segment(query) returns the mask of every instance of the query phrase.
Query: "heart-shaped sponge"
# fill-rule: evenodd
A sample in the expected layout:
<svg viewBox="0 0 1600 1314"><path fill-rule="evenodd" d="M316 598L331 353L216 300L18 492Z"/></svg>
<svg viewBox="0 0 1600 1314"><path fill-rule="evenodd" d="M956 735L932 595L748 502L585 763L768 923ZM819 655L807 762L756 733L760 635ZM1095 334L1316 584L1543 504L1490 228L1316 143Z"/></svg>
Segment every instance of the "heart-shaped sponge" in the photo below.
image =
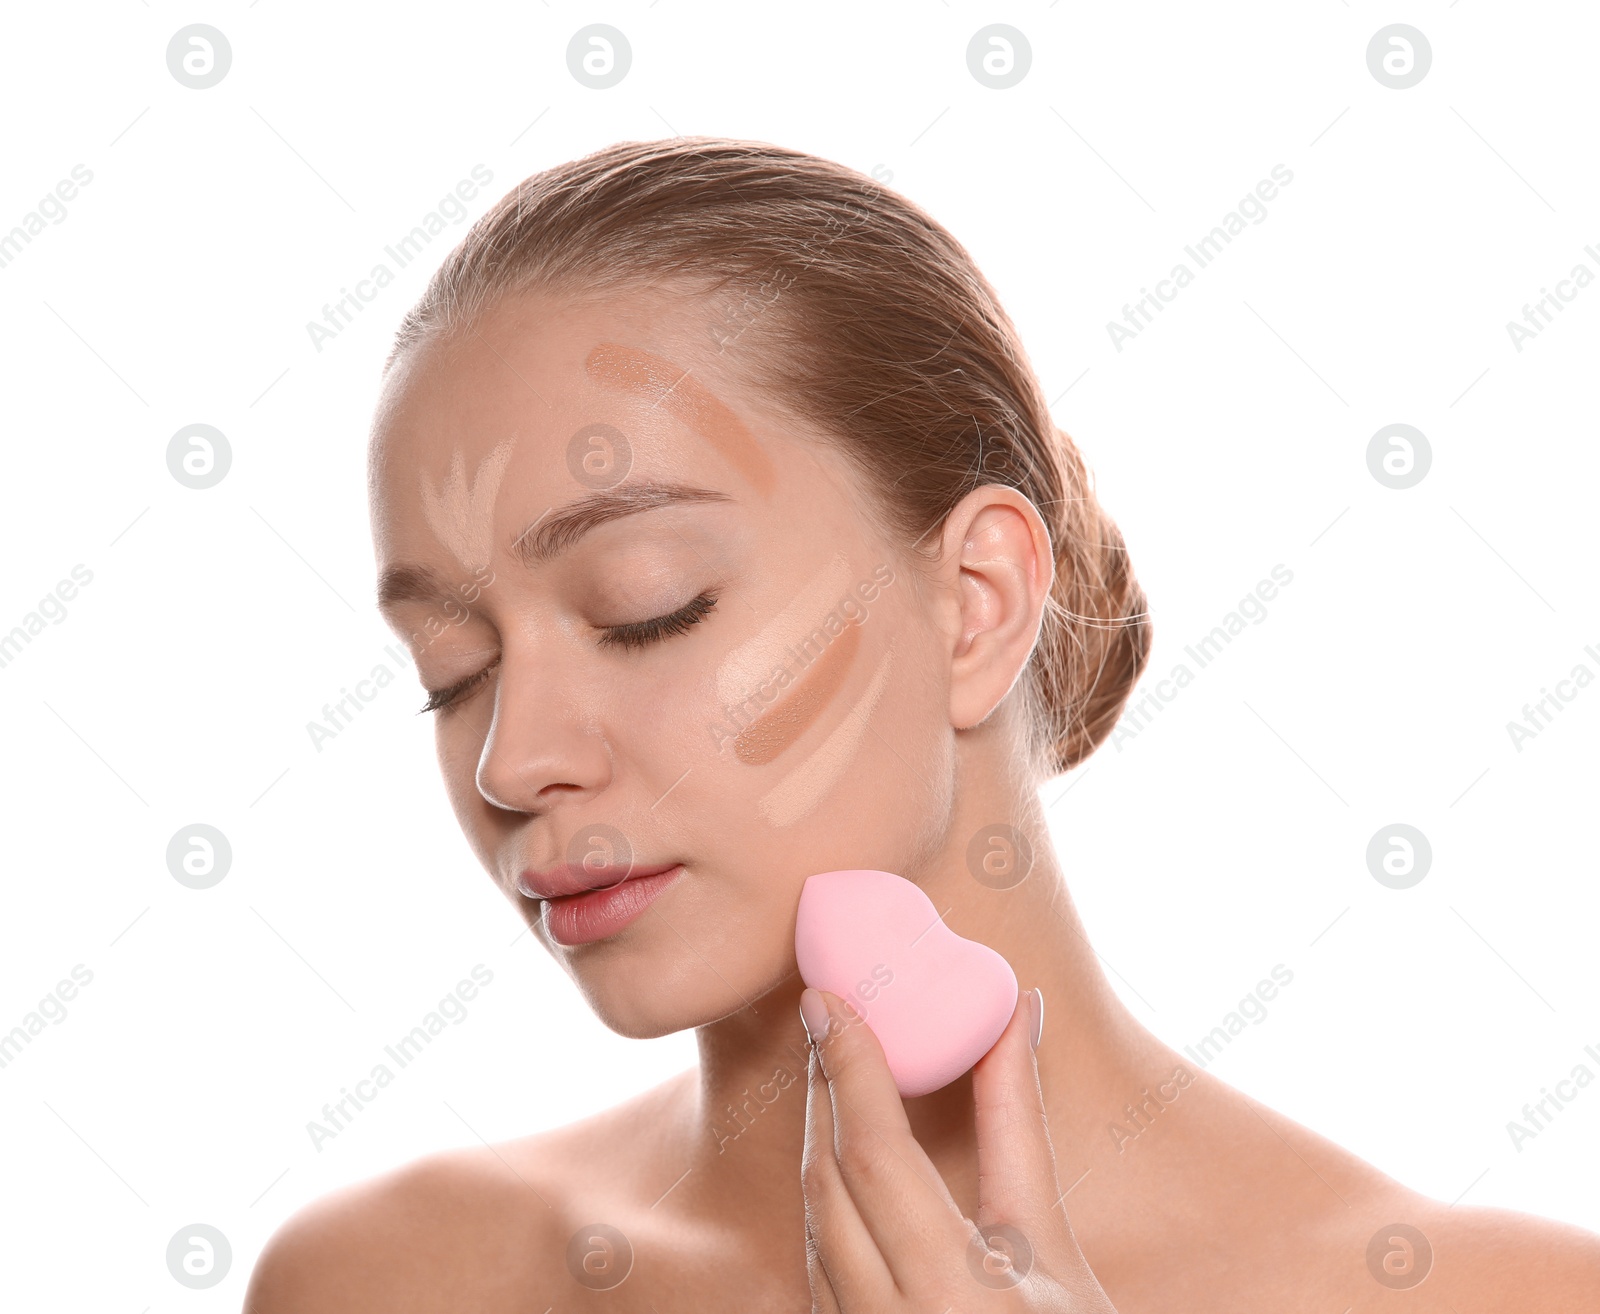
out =
<svg viewBox="0 0 1600 1314"><path fill-rule="evenodd" d="M916 884L896 874L874 870L842 870L811 875L802 888L797 915L796 952L800 975L808 987L826 990L848 1001L863 1017L879 1041L902 1097L920 1096L943 1087L967 1071L993 1046L1015 1010L1019 986L1009 963L992 948L960 936L946 926L930 899Z"/></svg>

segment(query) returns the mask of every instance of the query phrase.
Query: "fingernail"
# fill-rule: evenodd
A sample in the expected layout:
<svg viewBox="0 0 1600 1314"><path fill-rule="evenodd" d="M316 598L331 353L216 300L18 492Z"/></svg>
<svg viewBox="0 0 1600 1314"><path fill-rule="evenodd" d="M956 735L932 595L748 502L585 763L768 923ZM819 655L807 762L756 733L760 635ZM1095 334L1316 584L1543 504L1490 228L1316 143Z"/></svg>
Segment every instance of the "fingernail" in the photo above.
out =
<svg viewBox="0 0 1600 1314"><path fill-rule="evenodd" d="M803 1024L812 1043L816 1044L826 1032L830 1020L826 1003L818 990L808 987L802 991L799 1006Z"/></svg>
<svg viewBox="0 0 1600 1314"><path fill-rule="evenodd" d="M1030 1018L1030 1036L1032 1048L1037 1049L1042 1036L1043 1016L1044 1009L1042 992L1037 986L1027 993Z"/></svg>

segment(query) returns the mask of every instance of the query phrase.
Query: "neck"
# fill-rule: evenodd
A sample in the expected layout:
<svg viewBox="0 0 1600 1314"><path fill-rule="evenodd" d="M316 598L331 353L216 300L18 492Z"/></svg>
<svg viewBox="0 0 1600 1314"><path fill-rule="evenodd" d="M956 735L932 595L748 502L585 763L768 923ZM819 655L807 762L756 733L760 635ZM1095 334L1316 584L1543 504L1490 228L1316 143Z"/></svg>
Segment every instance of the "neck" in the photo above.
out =
<svg viewBox="0 0 1600 1314"><path fill-rule="evenodd" d="M1021 805L1005 810L984 804L956 809L982 817L1006 816L1032 845L1032 866L1007 872L1002 857L991 861L980 881L968 867L968 839L983 827L955 816L940 855L909 876L924 890L953 932L996 949L1012 967L1021 992L1038 985L1046 1005L1038 1065L1063 1190L1099 1148L1109 1119L1145 1086L1171 1075L1170 1050L1135 1020L1110 987L1069 897L1035 793L1027 788ZM696 1117L706 1130L695 1162L717 1182L711 1197L732 1217L790 1195L796 1208L801 1198L799 1168L805 1130L808 1047L797 1006L803 982L793 973L751 1005L697 1032L700 1056ZM970 1073L940 1090L904 1101L910 1128L969 1217L977 1205L977 1150Z"/></svg>

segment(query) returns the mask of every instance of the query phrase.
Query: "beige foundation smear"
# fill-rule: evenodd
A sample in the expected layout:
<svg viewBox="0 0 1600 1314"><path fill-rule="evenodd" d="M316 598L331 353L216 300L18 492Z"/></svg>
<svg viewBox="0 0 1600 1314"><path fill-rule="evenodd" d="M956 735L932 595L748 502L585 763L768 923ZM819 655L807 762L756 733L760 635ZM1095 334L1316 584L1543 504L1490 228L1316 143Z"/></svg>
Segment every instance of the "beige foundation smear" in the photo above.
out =
<svg viewBox="0 0 1600 1314"><path fill-rule="evenodd" d="M441 487L435 490L425 472L420 476L422 501L425 517L437 537L469 572L488 565L491 555L494 502L515 442L514 437L501 443L481 462L469 487L467 483L464 452L458 447L453 453L450 468Z"/></svg>
<svg viewBox="0 0 1600 1314"><path fill-rule="evenodd" d="M771 493L777 476L772 462L740 419L690 373L647 351L615 343L601 343L590 352L585 363L586 374L606 388L630 392L647 399L702 435L730 465L748 480L764 497Z"/></svg>
<svg viewBox="0 0 1600 1314"><path fill-rule="evenodd" d="M819 628L820 621L844 595L849 585L849 565L844 553L838 553L809 580L795 597L755 635L731 651L719 665L716 677L718 701L725 707L734 708L754 696L760 687L771 679L778 667L789 665L788 653Z"/></svg>
<svg viewBox="0 0 1600 1314"><path fill-rule="evenodd" d="M860 646L861 624L848 622L841 633L834 637L791 686L782 692L775 703L741 731L734 743L735 756L746 765L761 765L771 761L799 739L843 685L853 659Z"/></svg>
<svg viewBox="0 0 1600 1314"><path fill-rule="evenodd" d="M792 824L815 808L837 781L857 752L869 718L885 687L891 666L892 652L886 651L861 698L818 748L780 783L758 801L757 810L768 823L780 827Z"/></svg>

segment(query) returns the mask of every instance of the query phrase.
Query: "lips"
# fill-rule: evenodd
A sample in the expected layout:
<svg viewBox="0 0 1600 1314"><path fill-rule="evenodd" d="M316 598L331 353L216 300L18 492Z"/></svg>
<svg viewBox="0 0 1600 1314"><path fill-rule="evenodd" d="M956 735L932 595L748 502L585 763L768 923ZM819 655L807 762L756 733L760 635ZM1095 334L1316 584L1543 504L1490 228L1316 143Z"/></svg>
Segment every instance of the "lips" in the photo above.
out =
<svg viewBox="0 0 1600 1314"><path fill-rule="evenodd" d="M676 861L651 865L639 863L613 866L601 866L577 864L563 864L541 871L528 869L519 874L516 884L520 893L529 898L556 899L612 887L627 880L663 874L679 865Z"/></svg>
<svg viewBox="0 0 1600 1314"><path fill-rule="evenodd" d="M639 919L657 900L678 883L686 872L681 863L650 874L631 873L629 877L606 887L541 901L538 905L543 932L557 945L575 947L608 940Z"/></svg>

